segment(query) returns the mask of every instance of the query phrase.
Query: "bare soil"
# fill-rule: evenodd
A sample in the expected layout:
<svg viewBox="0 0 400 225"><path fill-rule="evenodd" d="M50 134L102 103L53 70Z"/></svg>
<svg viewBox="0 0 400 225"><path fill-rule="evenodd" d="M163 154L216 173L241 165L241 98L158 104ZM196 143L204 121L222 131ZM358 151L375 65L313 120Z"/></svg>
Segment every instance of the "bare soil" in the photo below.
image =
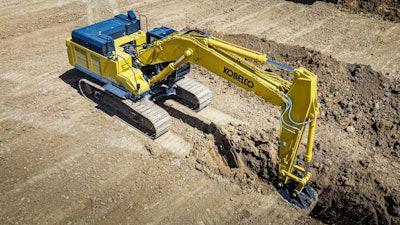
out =
<svg viewBox="0 0 400 225"><path fill-rule="evenodd" d="M0 224L323 224L400 224L400 162L399 73L400 25L396 21L399 1L341 1L341 6L319 1L309 6L281 0L263 1L211 1L167 0L125 2L121 1L58 1L36 0L28 2L13 0L0 2L0 90ZM321 111L317 128L312 169L312 186L319 192L319 202L310 216L285 201L275 189L279 127L277 120L279 109L201 68L194 66L189 76L210 87L214 96L212 104L198 114L171 100L158 103L173 116L173 126L170 132L154 141L148 138L108 111L96 107L78 93L76 82L83 75L69 66L64 42L73 29L107 18L130 9L149 18L149 28L165 25L176 29L197 28L224 39L266 53L272 59L295 67L304 66L319 76L319 100ZM277 72L290 81L291 75L274 67L262 65L263 69ZM370 16L375 13L379 14L384 6L396 8L386 16Z"/></svg>

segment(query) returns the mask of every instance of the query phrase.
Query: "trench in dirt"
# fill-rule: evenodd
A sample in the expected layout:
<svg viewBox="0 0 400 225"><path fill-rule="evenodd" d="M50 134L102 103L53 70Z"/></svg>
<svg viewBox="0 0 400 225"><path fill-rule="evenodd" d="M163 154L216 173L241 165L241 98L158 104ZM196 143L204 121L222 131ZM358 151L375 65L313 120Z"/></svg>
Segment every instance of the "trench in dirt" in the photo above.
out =
<svg viewBox="0 0 400 225"><path fill-rule="evenodd" d="M400 129L399 114L400 102L399 98L400 86L400 79L390 80L378 72L374 71L368 65L348 64L340 62L329 56L297 46L287 46L248 35L232 35L214 34L218 37L266 53L272 59L294 67L303 66L318 75L319 80L318 89L319 105L321 109L314 148L314 158L311 168L313 176L311 184L319 194L319 201L310 215L314 218L328 224L400 224L400 194L396 187L396 179L389 179L384 176L395 173L394 178L398 177L398 170L392 171L384 162L399 161L400 154L399 133ZM279 142L279 131L274 128L256 128L241 124L232 123L222 126L211 126L207 129L217 148L215 155L221 155L223 159L216 157L213 163L201 161L209 173L218 173L228 177L245 188L258 188L261 192L269 190L260 183L268 183L269 189L276 182ZM290 80L291 75L274 68L266 68L284 75L286 79ZM239 93L245 91L233 86Z"/></svg>

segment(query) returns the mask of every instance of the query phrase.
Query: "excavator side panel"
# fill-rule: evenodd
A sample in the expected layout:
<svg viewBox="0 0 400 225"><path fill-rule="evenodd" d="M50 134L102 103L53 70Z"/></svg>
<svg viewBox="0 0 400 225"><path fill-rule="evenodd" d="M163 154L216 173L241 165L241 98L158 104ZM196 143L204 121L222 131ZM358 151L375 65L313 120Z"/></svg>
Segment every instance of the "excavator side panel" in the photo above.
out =
<svg viewBox="0 0 400 225"><path fill-rule="evenodd" d="M133 67L132 66L132 61L131 56L123 52L119 52L118 57L114 60L108 58L91 50L81 46L70 39L66 39L66 43L69 61L71 65L76 67L88 74L94 74L99 80L103 79L108 82L112 83L117 86L121 85L128 91L134 95L139 95L150 90L149 83L144 79L142 71ZM139 83L140 90L137 88Z"/></svg>

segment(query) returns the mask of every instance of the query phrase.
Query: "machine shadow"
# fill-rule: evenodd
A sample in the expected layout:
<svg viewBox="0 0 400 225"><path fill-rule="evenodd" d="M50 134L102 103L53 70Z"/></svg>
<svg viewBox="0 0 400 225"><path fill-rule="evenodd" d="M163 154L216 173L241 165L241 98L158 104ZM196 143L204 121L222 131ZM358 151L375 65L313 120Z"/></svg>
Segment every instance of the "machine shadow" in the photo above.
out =
<svg viewBox="0 0 400 225"><path fill-rule="evenodd" d="M122 113L116 110L115 110L107 105L92 101L92 100L88 99L87 100L92 102L92 103L96 104L95 108L99 109L109 116L111 117L115 116L121 120L137 130L149 138L154 139L153 137L149 135L149 131L142 127L138 125L133 121ZM93 82L93 78L75 69L71 69L59 76L60 79L73 88L84 98L85 98L80 91L78 86L79 80L83 78L88 80L92 80Z"/></svg>
<svg viewBox="0 0 400 225"><path fill-rule="evenodd" d="M230 146L230 142L217 126L213 123L209 124L205 122L200 119L187 114L165 104L166 99L163 99L156 102L159 106L166 110L169 114L171 116L182 121L192 127L204 133L213 135L215 144L218 148L219 152L223 158L226 164L231 168L236 168L239 166L237 156ZM78 84L79 80L83 78L85 79L92 80L91 77L75 69L70 69L58 77L63 81L74 89L81 95L85 98L80 92ZM111 117L115 116L134 128L146 136L153 139L153 137L149 136L146 130L139 126L126 116L119 112L106 105L102 104L98 104L94 102L96 105L96 107ZM179 102L177 99L172 98L172 100Z"/></svg>
<svg viewBox="0 0 400 225"><path fill-rule="evenodd" d="M317 0L285 0L287 1L295 3L306 4L306 5L310 5L314 4Z"/></svg>
<svg viewBox="0 0 400 225"><path fill-rule="evenodd" d="M231 145L231 141L224 135L220 129L218 129L217 125L213 123L208 124L200 119L187 114L180 111L172 107L165 104L165 101L160 101L156 103L164 109L173 117L204 133L208 134L212 134L214 137L214 143L217 147L220 154L227 166L231 168L239 168L239 163L237 157L238 157ZM177 98L176 101L181 103Z"/></svg>
<svg viewBox="0 0 400 225"><path fill-rule="evenodd" d="M182 112L166 104L165 101L168 99L163 99L156 102L159 106L166 110L169 114L171 116L182 121L192 127L202 132L206 133L210 133L210 125L203 121L198 118L192 116ZM168 98L173 100L182 104L183 103L179 101L174 98Z"/></svg>

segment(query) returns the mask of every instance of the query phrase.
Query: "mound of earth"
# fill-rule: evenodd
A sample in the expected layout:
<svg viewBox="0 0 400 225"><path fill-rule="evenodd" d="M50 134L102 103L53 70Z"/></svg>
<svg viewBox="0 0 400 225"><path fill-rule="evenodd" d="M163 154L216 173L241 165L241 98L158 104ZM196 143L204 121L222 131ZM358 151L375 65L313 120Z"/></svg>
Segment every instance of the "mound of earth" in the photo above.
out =
<svg viewBox="0 0 400 225"><path fill-rule="evenodd" d="M320 1L337 4L344 10L348 11L352 13L361 13L374 14L379 16L386 20L398 23L400 20L400 1L396 0L319 0ZM297 3L307 4L311 5L318 0L288 0Z"/></svg>
<svg viewBox="0 0 400 225"><path fill-rule="evenodd" d="M399 95L400 85L399 79L390 80L380 73L372 70L370 66L340 62L329 56L301 47L284 45L261 39L251 35L226 35L210 32L224 39L262 52L266 52L272 59L295 67L304 66L317 74L319 79L318 89L321 114L319 118L312 170L313 176L313 186L319 191L319 201L311 216L325 223L346 224L350 223L369 224L400 224L400 199L398 172L394 172L399 166L398 159L400 155L399 135L400 125L399 109L400 105ZM207 165L207 174L211 171L225 175L245 187L249 186L260 191L269 191L259 181L274 184L276 177L277 155L276 151L279 147L278 132L275 128L267 129L259 129L241 124L231 123L224 127L210 128L208 139L215 140L214 155L223 155L223 160L218 157L203 159L199 158L200 165ZM292 75L276 68L265 67L264 69L284 74L289 81ZM237 93L251 99L245 92L237 87Z"/></svg>
<svg viewBox="0 0 400 225"><path fill-rule="evenodd" d="M376 14L380 16L384 19L394 22L400 22L400 1L396 0L339 0L338 3L343 8L350 10L351 12L358 13L362 12L367 13Z"/></svg>

